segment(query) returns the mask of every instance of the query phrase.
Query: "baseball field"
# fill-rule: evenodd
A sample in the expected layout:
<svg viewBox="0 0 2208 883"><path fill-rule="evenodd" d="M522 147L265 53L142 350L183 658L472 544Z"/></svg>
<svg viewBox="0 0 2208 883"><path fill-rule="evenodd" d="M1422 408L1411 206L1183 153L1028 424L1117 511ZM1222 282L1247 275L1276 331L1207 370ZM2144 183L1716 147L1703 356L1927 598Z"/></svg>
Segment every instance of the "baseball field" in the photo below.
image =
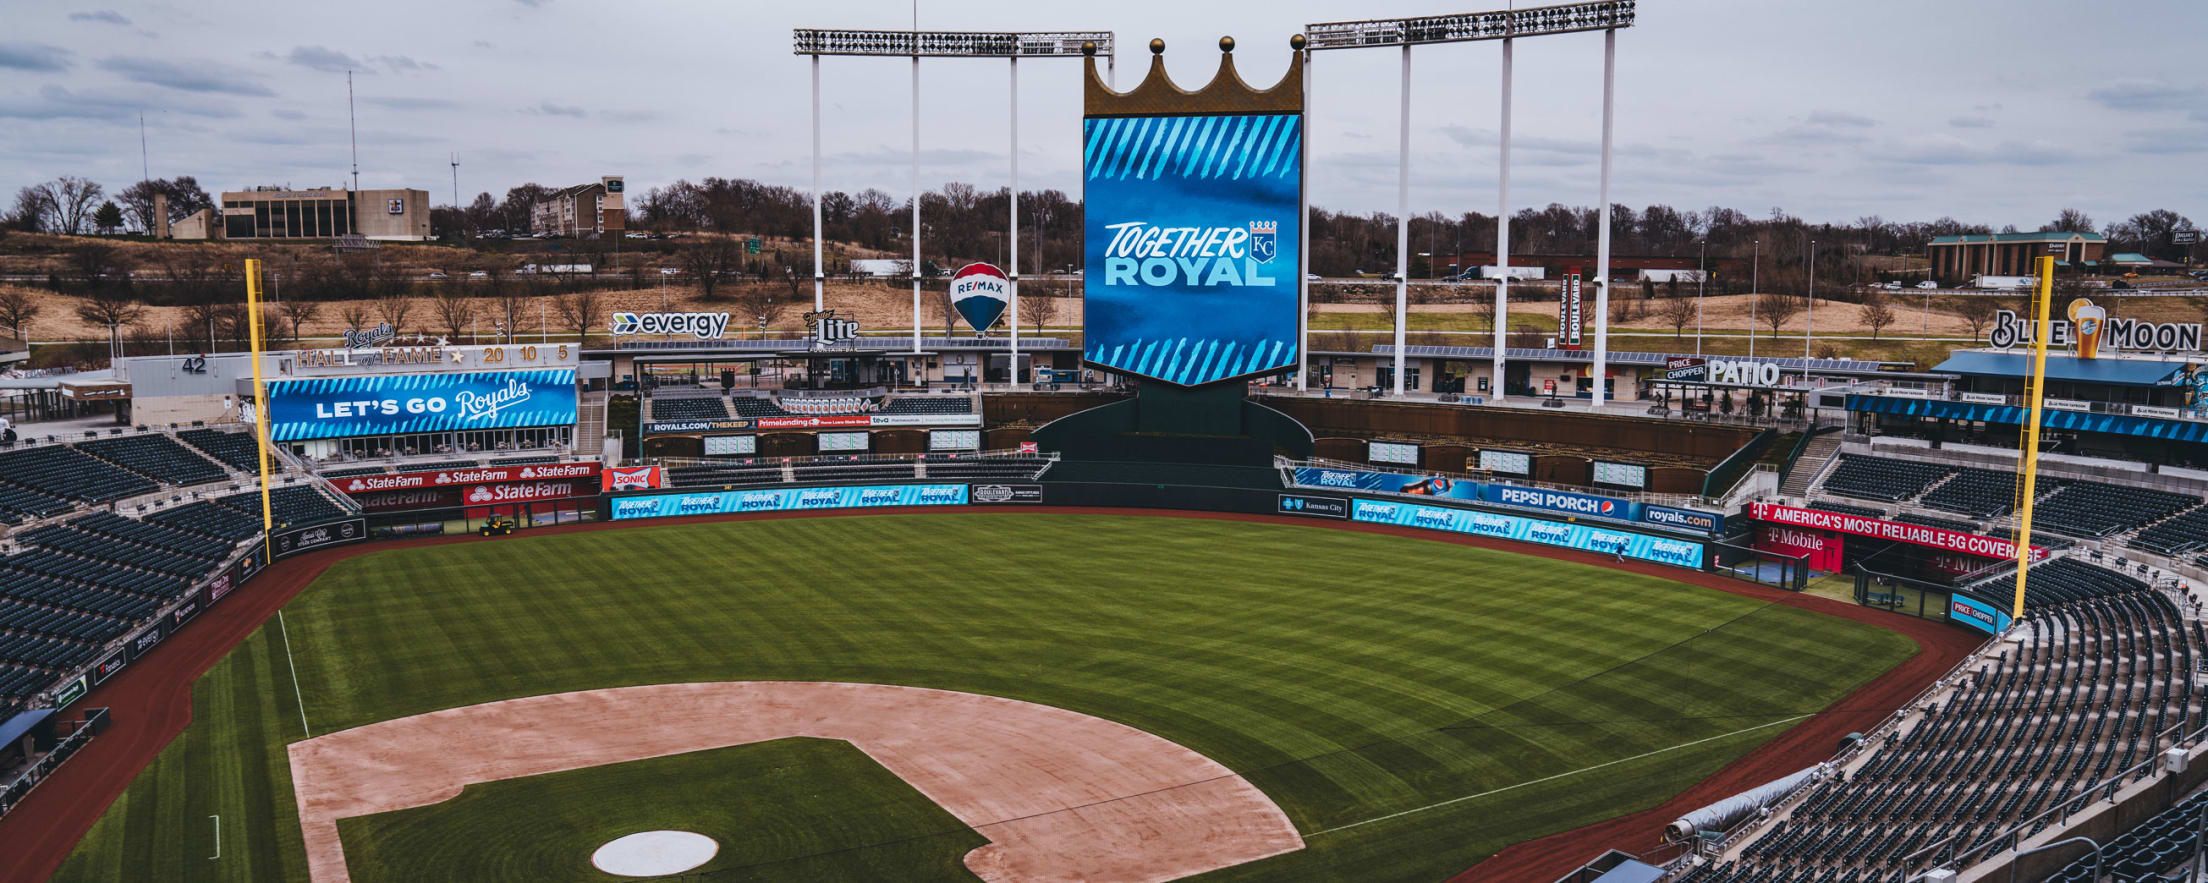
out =
<svg viewBox="0 0 2208 883"><path fill-rule="evenodd" d="M1914 642L1886 629L1668 579L1507 551L1316 526L1131 515L1011 512L865 515L650 526L375 550L338 562L194 685L192 723L104 814L56 880L328 881L327 840L340 841L351 880L620 880L591 866L593 850L628 833L666 829L702 833L720 847L691 880L975 879L976 857L1067 818L1180 799L1173 813L1234 801L1238 819L1280 818L1262 858L1210 872L1206 879L1443 880L1507 845L1658 805L1911 655ZM1018 809L1057 783L992 790L988 775L951 775L937 761L971 741L981 762L1029 757L1091 791L1063 809ZM539 757L547 742L591 742L595 760L578 764ZM1120 750L1156 758L1110 767Z"/></svg>

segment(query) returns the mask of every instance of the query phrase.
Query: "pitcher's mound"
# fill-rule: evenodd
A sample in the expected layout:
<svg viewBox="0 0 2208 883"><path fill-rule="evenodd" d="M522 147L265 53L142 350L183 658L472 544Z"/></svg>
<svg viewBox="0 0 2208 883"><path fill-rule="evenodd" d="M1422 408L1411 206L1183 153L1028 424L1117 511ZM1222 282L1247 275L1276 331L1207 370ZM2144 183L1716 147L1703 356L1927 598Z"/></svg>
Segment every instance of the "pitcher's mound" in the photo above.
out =
<svg viewBox="0 0 2208 883"><path fill-rule="evenodd" d="M693 832L665 830L631 834L605 843L592 854L592 865L610 874L633 877L652 877L680 873L703 865L717 854L718 844L711 838Z"/></svg>

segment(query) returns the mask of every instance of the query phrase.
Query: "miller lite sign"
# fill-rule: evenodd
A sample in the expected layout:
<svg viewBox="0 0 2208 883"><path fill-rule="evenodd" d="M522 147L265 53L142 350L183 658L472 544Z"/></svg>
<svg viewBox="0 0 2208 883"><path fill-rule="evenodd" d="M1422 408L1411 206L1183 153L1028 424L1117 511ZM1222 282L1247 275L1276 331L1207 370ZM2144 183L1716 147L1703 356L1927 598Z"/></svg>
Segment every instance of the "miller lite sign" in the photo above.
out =
<svg viewBox="0 0 2208 883"><path fill-rule="evenodd" d="M825 349L834 344L848 344L858 336L859 323L854 320L837 318L835 310L823 310L805 313L805 318L813 333L813 349Z"/></svg>

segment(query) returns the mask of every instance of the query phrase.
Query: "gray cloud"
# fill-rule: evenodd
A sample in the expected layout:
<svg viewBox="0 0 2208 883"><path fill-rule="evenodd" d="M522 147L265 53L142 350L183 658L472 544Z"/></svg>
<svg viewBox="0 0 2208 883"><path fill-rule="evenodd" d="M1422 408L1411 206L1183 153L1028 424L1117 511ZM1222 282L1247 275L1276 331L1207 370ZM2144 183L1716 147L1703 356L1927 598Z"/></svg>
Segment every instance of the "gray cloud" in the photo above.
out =
<svg viewBox="0 0 2208 883"><path fill-rule="evenodd" d="M2044 141L2006 141L1991 145L1942 133L1928 136L1913 136L1892 144L1865 151L1865 156L1876 161L1915 166L1972 166L2005 165L2037 167L2070 164L2082 161L2083 156L2075 151Z"/></svg>
<svg viewBox="0 0 2208 883"><path fill-rule="evenodd" d="M113 10L98 10L96 11L83 11L71 13L67 18L72 21L77 21L102 23L125 26L132 24L132 20Z"/></svg>
<svg viewBox="0 0 2208 883"><path fill-rule="evenodd" d="M411 73L415 72L439 70L439 66L432 63L420 62L408 56L402 55L381 55L367 57L367 61L383 65L395 73Z"/></svg>
<svg viewBox="0 0 2208 883"><path fill-rule="evenodd" d="M1868 117L1836 111L1814 111L1807 117L1807 122L1812 125L1857 127L1871 127L1876 125L1876 121Z"/></svg>
<svg viewBox="0 0 2208 883"><path fill-rule="evenodd" d="M1992 119L1985 117L1953 117L1948 122L1949 126L1957 128L1992 128L1995 124Z"/></svg>
<svg viewBox="0 0 2208 883"><path fill-rule="evenodd" d="M391 96L366 96L359 99L362 103L400 110L429 110L448 109L457 106L454 101L442 98Z"/></svg>
<svg viewBox="0 0 2208 883"><path fill-rule="evenodd" d="M295 46L284 58L291 64L324 72L341 72L362 68L362 63L345 53L317 45L315 46Z"/></svg>
<svg viewBox="0 0 2208 883"><path fill-rule="evenodd" d="M2154 129L2125 132L2124 144L2126 152L2149 155L2176 155L2208 152L2208 129Z"/></svg>
<svg viewBox="0 0 2208 883"><path fill-rule="evenodd" d="M257 97L275 95L272 91L247 74L206 62L193 62L188 65L153 59L117 56L101 60L100 66L129 80L187 92L215 93Z"/></svg>
<svg viewBox="0 0 2208 883"><path fill-rule="evenodd" d="M39 72L57 72L66 70L71 66L69 50L50 45L30 43L0 43L0 68Z"/></svg>
<svg viewBox="0 0 2208 883"><path fill-rule="evenodd" d="M578 106L568 105L561 105L550 102L543 102L537 105L523 109L523 113L538 115L566 116L580 118L587 116L587 111Z"/></svg>
<svg viewBox="0 0 2208 883"><path fill-rule="evenodd" d="M68 90L60 86L50 85L39 90L35 96L17 96L0 98L0 118L31 120L59 120L68 119L91 120L120 123L135 120L137 114L148 107L143 96ZM236 110L227 105L186 101L162 101L159 109L169 112L208 118L228 118L237 116Z"/></svg>
<svg viewBox="0 0 2208 883"><path fill-rule="evenodd" d="M2133 111L2157 111L2197 109L2208 103L2208 92L2197 86L2178 86L2159 80L2134 80L2118 80L2109 86L2087 93L2090 99L2110 109Z"/></svg>

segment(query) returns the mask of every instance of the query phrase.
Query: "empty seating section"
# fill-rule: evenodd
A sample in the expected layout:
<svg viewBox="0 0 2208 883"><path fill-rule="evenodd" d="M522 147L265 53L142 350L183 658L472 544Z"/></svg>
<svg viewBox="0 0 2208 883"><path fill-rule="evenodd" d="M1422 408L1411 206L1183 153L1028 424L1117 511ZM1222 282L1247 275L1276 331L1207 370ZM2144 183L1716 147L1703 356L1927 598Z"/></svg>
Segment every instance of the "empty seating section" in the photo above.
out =
<svg viewBox="0 0 2208 883"><path fill-rule="evenodd" d="M386 474L387 470L379 465L371 467L358 467L319 471L317 474L324 478L329 479Z"/></svg>
<svg viewBox="0 0 2208 883"><path fill-rule="evenodd" d="M951 415L972 413L972 402L968 396L925 396L892 398L880 408L880 413L887 415Z"/></svg>
<svg viewBox="0 0 2208 883"><path fill-rule="evenodd" d="M1850 774L1814 783L1777 822L1759 830L1732 859L1701 867L1682 879L1703 883L1762 881L1856 881L1912 879L1930 868L1927 859L1905 862L1908 855L1944 843L1949 847L1929 854L1961 854L2053 809L2077 809L2093 801L2093 786L2144 763L2126 779L2134 782L2152 773L2160 733L2199 712L2200 696L2191 679L2202 662L2202 633L2164 595L2129 577L2066 558L2035 567L2025 615L2016 627L2021 644L1999 645L1922 714L1905 721Z"/></svg>
<svg viewBox="0 0 2208 883"><path fill-rule="evenodd" d="M2203 811L2208 808L2208 793L2186 799L2124 832L2108 842L2102 849L2098 868L2090 855L2084 856L2047 878L2047 883L2096 883L2096 872L2111 874L2116 881L2160 881L2169 872L2177 871L2193 854Z"/></svg>
<svg viewBox="0 0 2208 883"><path fill-rule="evenodd" d="M2130 546L2174 557L2193 552L2208 546L2208 505L2190 510L2147 528L2131 540Z"/></svg>
<svg viewBox="0 0 2208 883"><path fill-rule="evenodd" d="M728 401L736 418L754 418L784 416L790 416L791 412L785 411L771 400L756 398L733 398Z"/></svg>
<svg viewBox="0 0 2208 883"><path fill-rule="evenodd" d="M0 522L17 523L34 518L47 517L69 511L74 505L69 500L26 487L7 483L4 477L0 477Z"/></svg>
<svg viewBox="0 0 2208 883"><path fill-rule="evenodd" d="M677 421L719 419L727 419L729 415L722 399L715 397L675 398L655 397L652 401L652 421Z"/></svg>
<svg viewBox="0 0 2208 883"><path fill-rule="evenodd" d="M235 542L251 537L259 532L262 523L257 511L251 514L211 500L201 500L148 516L147 522L218 539Z"/></svg>
<svg viewBox="0 0 2208 883"><path fill-rule="evenodd" d="M1885 511L1879 508L1854 505L1822 500L1814 500L1809 503L1808 508L1838 514L1883 519L1887 517Z"/></svg>
<svg viewBox="0 0 2208 883"><path fill-rule="evenodd" d="M874 482L893 483L910 483L916 479L917 473L914 461L892 460L888 461L865 461L849 463L822 463L800 464L792 467L793 479L799 482L824 483L828 482L843 483Z"/></svg>
<svg viewBox="0 0 2208 883"><path fill-rule="evenodd" d="M1826 492L1859 498L1895 502L1913 498L1924 492L1927 487L1955 472L1955 467L1944 465L1853 454L1841 454L1840 463L1825 480L1823 486Z"/></svg>
<svg viewBox="0 0 2208 883"><path fill-rule="evenodd" d="M270 514L278 527L339 518L350 513L314 487L301 485L272 488L270 496ZM260 500L257 491L217 498L216 502L251 516L257 523L260 517Z"/></svg>
<svg viewBox="0 0 2208 883"><path fill-rule="evenodd" d="M72 447L61 445L48 445L0 453L0 481L30 488L54 496L86 502L103 503L158 490L160 486L154 481L118 468Z"/></svg>
<svg viewBox="0 0 2208 883"><path fill-rule="evenodd" d="M1926 507L1983 518L2004 515L2013 509L2017 478L2013 473L1974 468L1963 468L1955 477L1926 494L1920 502ZM2042 475L2037 479L2036 490L2043 495L2061 484L2061 480Z"/></svg>
<svg viewBox="0 0 2208 883"><path fill-rule="evenodd" d="M176 434L178 439L208 454L232 469L257 473L259 469L256 440L252 432L227 432L202 428L181 430ZM283 471L284 467L280 459L272 456L269 461L270 471Z"/></svg>
<svg viewBox="0 0 2208 883"><path fill-rule="evenodd" d="M1979 527L1971 522L1907 512L1902 512L1893 516L1891 520L1898 522L1928 526L1954 531L1969 533L1976 533Z"/></svg>
<svg viewBox="0 0 2208 883"><path fill-rule="evenodd" d="M2168 517L2185 509L2201 505L2201 497L2151 489L2080 481L2071 483L2035 502L2034 526L2055 532L2088 539L2103 537Z"/></svg>
<svg viewBox="0 0 2208 883"><path fill-rule="evenodd" d="M693 487L735 485L752 485L781 483L784 479L784 471L780 462L753 461L747 460L721 464L675 467L668 470L668 480L671 487Z"/></svg>
<svg viewBox="0 0 2208 883"><path fill-rule="evenodd" d="M224 480L228 474L223 468L172 438L159 434L140 434L81 442L76 445L79 450L166 484L185 486Z"/></svg>
<svg viewBox="0 0 2208 883"><path fill-rule="evenodd" d="M1035 480L1052 462L1042 457L1031 455L983 458L942 455L931 455L924 458L928 480L992 480L996 481Z"/></svg>
<svg viewBox="0 0 2208 883"><path fill-rule="evenodd" d="M559 462L561 458L555 455L542 455L538 456L521 456L497 458L489 461L490 465L498 466L546 464Z"/></svg>

